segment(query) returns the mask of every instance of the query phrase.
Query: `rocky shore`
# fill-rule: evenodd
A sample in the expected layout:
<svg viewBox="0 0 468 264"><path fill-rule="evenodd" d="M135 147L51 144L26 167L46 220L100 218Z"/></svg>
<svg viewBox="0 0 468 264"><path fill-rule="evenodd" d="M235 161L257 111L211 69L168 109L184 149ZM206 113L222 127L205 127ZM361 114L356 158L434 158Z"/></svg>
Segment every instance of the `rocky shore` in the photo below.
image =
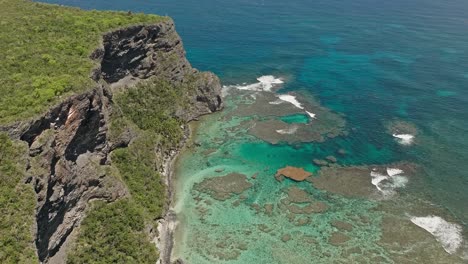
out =
<svg viewBox="0 0 468 264"><path fill-rule="evenodd" d="M154 239L154 241L159 251L159 259L157 264L171 264L171 256L174 245L174 233L177 226L177 220L175 212L171 208L174 197L174 167L178 157L183 148L191 138L192 132L189 125L187 125L184 130L185 132L183 140L180 146L177 150L174 150L165 162L163 172L165 183L167 187L166 198L167 196L166 210L165 208L166 213L162 219L158 220L157 235ZM173 263L183 263L182 260L177 260Z"/></svg>

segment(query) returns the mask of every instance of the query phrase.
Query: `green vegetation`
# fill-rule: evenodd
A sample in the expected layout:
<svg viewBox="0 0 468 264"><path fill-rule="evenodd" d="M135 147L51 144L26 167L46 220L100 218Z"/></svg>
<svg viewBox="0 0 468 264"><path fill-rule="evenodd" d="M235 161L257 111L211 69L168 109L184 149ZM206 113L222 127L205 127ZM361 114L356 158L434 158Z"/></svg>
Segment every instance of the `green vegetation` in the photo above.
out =
<svg viewBox="0 0 468 264"><path fill-rule="evenodd" d="M117 149L111 153L110 177L117 177L127 185L130 195L124 199L111 203L95 202L82 222L75 245L69 250L68 263L155 263L158 256L155 247L151 242L147 231L155 225L157 219L161 217L165 203L165 186L158 171L162 168L165 155L179 144L183 137L183 120L176 116L183 116L190 106L188 99L193 90L192 85L198 80L191 78L185 83L176 86L153 77L133 88L129 88L115 95L109 137L114 140L131 130L135 138L127 148ZM0 0L0 118L0 125L36 116L69 95L87 90L97 85L88 77L97 63L90 58L90 54L100 45L103 33L125 26L158 22L169 18L152 15L132 14L120 12L84 11L79 9L31 2L26 0ZM23 183L26 169L27 150L25 145L9 140L7 135L0 134L0 231L0 263L37 263L33 236L34 212L36 199L32 186Z"/></svg>
<svg viewBox="0 0 468 264"><path fill-rule="evenodd" d="M21 263L29 264L38 262L35 252L33 234L34 213L35 205L35 195L32 186L23 183L27 163L25 159L27 154L26 146L17 142L11 141L6 134L0 133L0 263L10 263L14 264Z"/></svg>
<svg viewBox="0 0 468 264"><path fill-rule="evenodd" d="M155 246L150 243L147 235L142 231L146 228L155 228L156 220L162 217L165 201L165 186L158 171L163 165L163 155L180 144L183 134L182 126L183 122L174 115L188 104L189 85L180 85L176 87L164 81L154 77L115 95L114 110L109 133L111 139L117 139L127 130L131 129L136 137L128 147L115 150L111 154L112 164L118 169L121 180L127 185L131 196L124 200L109 204L99 202L89 213L82 225L76 246L69 253L68 263L155 263Z"/></svg>
<svg viewBox="0 0 468 264"><path fill-rule="evenodd" d="M0 74L0 123L6 123L34 116L47 110L50 105L57 103L64 96L92 88L94 83L89 77L92 69L97 65L90 59L90 55L99 45L104 33L119 27L137 24L155 23L168 18L154 15L130 14L123 12L84 11L80 9L32 2L25 0L0 0Z"/></svg>
<svg viewBox="0 0 468 264"><path fill-rule="evenodd" d="M136 263L143 264L148 263L155 264L158 257L155 246L150 242L147 236L144 232L145 224L138 207L133 204L131 200L125 199L109 204L102 202L96 202L94 207L82 223L77 245L69 254L67 263L76 264L84 264L97 263L101 264L114 263Z"/></svg>
<svg viewBox="0 0 468 264"><path fill-rule="evenodd" d="M181 107L186 105L188 96L186 95L189 87L182 85L175 87L167 82L156 78L153 78L140 84L134 89L130 89L124 93L120 94L116 98L117 105L121 108L123 116L138 126L141 130L145 130L162 135L163 143L171 145L178 144L183 135L183 131L180 127L183 122L173 116Z"/></svg>
<svg viewBox="0 0 468 264"><path fill-rule="evenodd" d="M146 137L140 137L132 144L127 148L115 150L113 154L112 159L119 170L124 182L126 183L134 200L136 205L140 208L148 222L152 223L153 220L162 216L165 200L165 186L161 181L161 176L156 170L154 163L157 159L155 151L155 147L157 143L157 139L148 133Z"/></svg>
<svg viewBox="0 0 468 264"><path fill-rule="evenodd" d="M175 86L154 77L115 96L115 103L114 107L116 110L111 127L111 137L119 137L119 133L129 128L133 129L137 135L136 139L126 148L115 150L112 154L113 162L119 170L123 181L127 184L133 199L145 214L145 218L150 223L155 219L161 216L165 202L165 187L161 180L161 176L157 171L161 169L163 164L163 154L178 146L183 137L182 120L175 117L175 113L180 112L182 107L186 107L189 89L189 85L181 85Z"/></svg>

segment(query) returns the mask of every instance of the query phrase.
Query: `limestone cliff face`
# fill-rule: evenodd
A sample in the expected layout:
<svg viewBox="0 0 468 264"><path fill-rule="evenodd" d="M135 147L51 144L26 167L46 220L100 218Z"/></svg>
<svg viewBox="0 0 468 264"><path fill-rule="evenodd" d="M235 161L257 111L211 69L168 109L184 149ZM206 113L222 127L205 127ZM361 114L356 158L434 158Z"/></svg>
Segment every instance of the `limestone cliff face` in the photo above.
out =
<svg viewBox="0 0 468 264"><path fill-rule="evenodd" d="M114 88L132 84L140 80L155 76L162 78L174 83L195 82L196 90L193 99L193 109L184 117L189 120L203 114L207 114L222 109L222 102L220 94L221 87L218 78L211 72L199 72L191 66L186 57L182 42L175 30L174 23L170 21L148 26L135 26L106 34L103 39L103 46L92 54L94 59L101 61L101 66L94 71L93 76L95 80L103 79Z"/></svg>
<svg viewBox="0 0 468 264"><path fill-rule="evenodd" d="M93 72L91 77L96 81L96 85L87 92L68 98L38 119L19 123L0 129L8 132L12 137L26 141L29 145L28 183L32 183L37 194L36 223L37 223L36 242L39 258L44 263L51 262L66 242L73 230L80 225L90 200L97 199L113 201L128 194L125 185L112 176L113 171L108 157L113 148L126 146L130 139L119 142L110 142L107 135L113 105L112 94L115 90L131 86L141 80L154 76L165 79L175 84L190 81L194 82L195 88L191 108L180 115L187 120L222 109L222 102L220 92L221 87L218 79L213 73L201 73L191 67L185 56L184 48L171 20L157 24L146 26L134 26L111 32L103 36L103 45L94 52L92 57L99 65ZM56 258L53 262L60 263ZM198 77L194 79L187 76Z"/></svg>

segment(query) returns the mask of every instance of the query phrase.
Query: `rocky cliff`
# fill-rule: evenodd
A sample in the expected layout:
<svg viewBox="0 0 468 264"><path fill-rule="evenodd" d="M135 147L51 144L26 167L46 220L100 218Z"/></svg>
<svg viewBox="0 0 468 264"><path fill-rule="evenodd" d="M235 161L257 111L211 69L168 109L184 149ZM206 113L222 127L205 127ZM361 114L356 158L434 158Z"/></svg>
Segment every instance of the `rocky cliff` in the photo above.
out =
<svg viewBox="0 0 468 264"><path fill-rule="evenodd" d="M218 78L213 73L203 73L193 69L185 57L185 52L180 38L176 32L172 20L146 26L134 26L113 31L103 36L102 44L91 56L96 62L97 67L90 76L95 82L95 87L91 87L87 92L69 97L39 118L25 122L19 122L10 126L0 128L14 138L26 141L29 146L29 158L27 183L33 184L37 196L35 244L40 261L46 263L61 263L62 255L71 233L80 225L91 200L99 199L111 202L128 195L128 190L123 182L112 176L115 172L109 155L114 149L128 146L132 139L131 134L111 140L109 136L110 121L114 113L113 94L132 87L145 79L156 77L163 79L175 85L191 82L190 105L187 109L181 109L176 115L187 122L198 117L222 109L222 100L220 94L221 87ZM171 153L161 153L163 157Z"/></svg>

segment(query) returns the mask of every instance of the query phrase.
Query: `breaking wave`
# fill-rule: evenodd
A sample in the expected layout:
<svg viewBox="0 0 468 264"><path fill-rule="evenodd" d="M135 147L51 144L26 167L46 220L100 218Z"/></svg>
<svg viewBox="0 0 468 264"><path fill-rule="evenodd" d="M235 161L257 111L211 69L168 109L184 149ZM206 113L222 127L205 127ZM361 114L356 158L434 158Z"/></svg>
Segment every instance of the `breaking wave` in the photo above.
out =
<svg viewBox="0 0 468 264"><path fill-rule="evenodd" d="M393 134L392 136L396 138L399 143L403 145L410 145L412 144L414 139L414 135L408 134Z"/></svg>
<svg viewBox="0 0 468 264"><path fill-rule="evenodd" d="M279 100L274 101L268 103L274 105L280 104L284 102L287 102L292 104L296 107L305 111L306 114L312 119L316 119L316 114L305 110L301 103L297 100L296 96L289 94L281 94L283 95L278 95Z"/></svg>
<svg viewBox="0 0 468 264"><path fill-rule="evenodd" d="M276 131L277 133L282 134L293 134L297 131L298 127L297 126L293 126L288 128L277 130Z"/></svg>
<svg viewBox="0 0 468 264"><path fill-rule="evenodd" d="M301 109L305 109L299 101L298 102L295 96L288 94L281 94L283 95L279 95L278 98L283 101L288 102L292 104L298 108Z"/></svg>
<svg viewBox="0 0 468 264"><path fill-rule="evenodd" d="M271 75L267 75L257 78L258 83L248 84L245 83L240 85L236 85L224 86L228 88L233 88L241 90L260 91L271 91L272 88L276 85L282 84L285 82L284 81Z"/></svg>
<svg viewBox="0 0 468 264"><path fill-rule="evenodd" d="M305 112L313 119L315 119L316 118L316 114L308 111Z"/></svg>
<svg viewBox="0 0 468 264"><path fill-rule="evenodd" d="M396 168L387 168L387 170L386 170L388 175L391 176L393 176L398 175L403 173L403 170Z"/></svg>
<svg viewBox="0 0 468 264"><path fill-rule="evenodd" d="M385 173L381 173L374 170L370 173L371 178L371 182L377 189L379 191L385 196L390 196L395 194L395 189L405 187L408 182L408 178L403 175L404 171L400 169L396 168L387 168Z"/></svg>
<svg viewBox="0 0 468 264"><path fill-rule="evenodd" d="M277 78L272 75L265 75L257 78L258 82L251 84L234 85L224 86L224 88L232 88L240 90L255 91L266 91L270 92L275 85L279 85L285 83L281 78ZM274 105L278 105L284 103L291 103L296 107L305 111L306 114L312 119L316 119L316 114L305 110L301 103L297 100L296 96L291 94L281 94L277 96L278 100L270 102L268 104ZM229 89L223 89L223 95L227 95ZM255 101L256 95L250 95Z"/></svg>
<svg viewBox="0 0 468 264"><path fill-rule="evenodd" d="M462 245L463 240L462 235L462 227L457 224L448 222L440 217L436 216L428 216L426 217L411 217L411 222L412 222L430 233L435 237L437 241L441 243L444 249L447 253L452 254L456 252L458 248Z"/></svg>

